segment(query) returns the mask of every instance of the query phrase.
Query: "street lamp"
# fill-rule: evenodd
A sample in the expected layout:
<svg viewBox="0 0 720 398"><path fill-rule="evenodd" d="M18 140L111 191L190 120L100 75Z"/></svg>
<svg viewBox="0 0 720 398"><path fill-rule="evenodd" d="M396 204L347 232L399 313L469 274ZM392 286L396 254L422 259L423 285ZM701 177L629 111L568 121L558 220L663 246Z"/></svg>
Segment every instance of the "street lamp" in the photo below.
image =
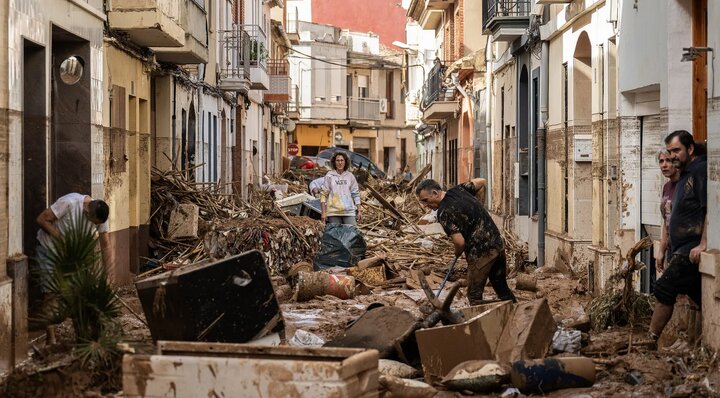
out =
<svg viewBox="0 0 720 398"><path fill-rule="evenodd" d="M393 41L392 44L393 45L404 50L407 50L417 52L418 50L417 46L415 45L409 45L405 43L398 41Z"/></svg>

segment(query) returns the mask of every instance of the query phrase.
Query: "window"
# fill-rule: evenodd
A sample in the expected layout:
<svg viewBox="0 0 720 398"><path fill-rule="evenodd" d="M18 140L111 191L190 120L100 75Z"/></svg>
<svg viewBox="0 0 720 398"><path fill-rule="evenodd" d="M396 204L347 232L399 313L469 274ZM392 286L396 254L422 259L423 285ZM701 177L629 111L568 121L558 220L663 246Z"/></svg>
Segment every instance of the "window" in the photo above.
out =
<svg viewBox="0 0 720 398"><path fill-rule="evenodd" d="M448 154L448 174L449 185L453 186L457 185L458 155L458 139L454 139L449 141Z"/></svg>
<svg viewBox="0 0 720 398"><path fill-rule="evenodd" d="M213 182L217 181L218 167L218 156L217 152L218 142L217 116L213 116L213 132L212 155L211 155L213 167L212 168L212 180Z"/></svg>
<svg viewBox="0 0 720 398"><path fill-rule="evenodd" d="M386 92L387 106L386 119L393 119L393 111L394 89L394 71L389 71L386 76Z"/></svg>
<svg viewBox="0 0 720 398"><path fill-rule="evenodd" d="M111 111L110 120L111 125L110 140L110 167L111 171L117 173L126 171L125 161L126 151L125 143L126 139L126 114L127 104L126 91L124 87L113 85L110 98L110 107ZM184 119L184 110L183 112L183 121Z"/></svg>
<svg viewBox="0 0 720 398"><path fill-rule="evenodd" d="M360 75L356 78L358 78L358 97L361 98L367 98L368 96L368 76Z"/></svg>
<svg viewBox="0 0 720 398"><path fill-rule="evenodd" d="M318 154L320 147L318 146L307 146L303 145L301 148L301 152L303 156L315 156Z"/></svg>

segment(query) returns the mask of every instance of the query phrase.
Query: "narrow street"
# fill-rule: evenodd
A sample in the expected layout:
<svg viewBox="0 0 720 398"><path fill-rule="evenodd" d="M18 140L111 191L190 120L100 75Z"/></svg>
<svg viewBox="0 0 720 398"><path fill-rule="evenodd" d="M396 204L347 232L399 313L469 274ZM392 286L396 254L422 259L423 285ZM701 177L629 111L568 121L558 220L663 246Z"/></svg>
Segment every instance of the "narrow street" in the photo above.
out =
<svg viewBox="0 0 720 398"><path fill-rule="evenodd" d="M165 272L170 274L192 263L205 262L211 257L234 255L255 249L263 252L284 323L282 344L303 347L318 347L343 335L350 325L370 308L380 305L404 310L417 320L427 317L422 309L429 304L415 271L422 271L434 291L442 281L452 259L452 245L435 223L427 223L429 214L412 195L409 182L369 181L369 186L387 200L386 205L373 198L368 188L362 191L365 219L359 226L367 245L365 269L334 267L327 270L329 274L343 277L355 275L352 285L340 290L326 291L321 287L304 286L302 280L320 272L313 272L312 262L320 248L322 231L318 221L306 216L289 216L285 219L273 207L273 199L268 192L260 192L243 205L236 205L219 195L197 190L179 173L155 173L153 188L154 225L171 227L169 202L200 206L197 237L169 239L164 234L151 236L158 255L157 267L148 269L139 279ZM632 324L613 325L592 330L592 296L587 289L587 276L552 267L538 268L527 262L527 248L513 241L516 237L506 233L509 262L509 283L520 304L546 300L553 318L541 320L557 325L558 330L583 331L576 347L566 352L553 346L543 348L544 355L581 356L592 359L596 373L593 387L564 389L543 395L554 397L670 396L675 397L716 396L718 358L699 344L693 310L686 300L678 303L673 319L660 340L661 349L656 351L637 344L645 334L649 313L639 314ZM5 382L4 388L14 397L69 396L123 396L121 384L120 363L89 371L75 366L69 353L74 338L71 324L66 322L58 326L55 343L50 343L44 334L34 340L32 360L21 366ZM510 387L491 389L484 394L468 390L454 391L441 383L396 385L404 379L389 377L394 374L409 379L422 376L423 364L415 367L381 369L379 392L386 397L496 396ZM120 288L122 338L120 344L126 354L155 353L154 344L137 290L132 285ZM285 173L290 178L273 181L276 185L288 184L287 197L304 193L304 185L295 180L308 173ZM467 263L462 259L449 276L447 291L467 277ZM452 302L452 308L468 308L465 288L461 288ZM392 327L371 330L377 340L394 339ZM218 231L229 239L210 245L212 235ZM310 245L306 250L293 230L297 230ZM496 297L489 284L485 292L490 303ZM519 279L534 281L527 286L517 287ZM394 320L388 317L382 323L393 324ZM396 352L387 356L398 361ZM261 236L260 240L241 236ZM443 345L440 340L431 343Z"/></svg>
<svg viewBox="0 0 720 398"><path fill-rule="evenodd" d="M715 397L720 396L720 201L720 39L720 0L0 0L0 397L246 397L250 398L455 397Z"/></svg>

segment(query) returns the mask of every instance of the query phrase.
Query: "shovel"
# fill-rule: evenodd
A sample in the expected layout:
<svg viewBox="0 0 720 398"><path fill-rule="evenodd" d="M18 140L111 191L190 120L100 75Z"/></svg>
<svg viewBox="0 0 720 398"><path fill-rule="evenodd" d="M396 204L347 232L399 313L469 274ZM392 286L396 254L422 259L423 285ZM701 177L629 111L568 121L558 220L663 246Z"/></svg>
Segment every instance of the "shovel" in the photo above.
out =
<svg viewBox="0 0 720 398"><path fill-rule="evenodd" d="M438 291L435 297L439 297L447 281L449 276L452 272L456 263L458 262L459 256L456 256L452 262L446 275L443 281L440 286Z"/></svg>

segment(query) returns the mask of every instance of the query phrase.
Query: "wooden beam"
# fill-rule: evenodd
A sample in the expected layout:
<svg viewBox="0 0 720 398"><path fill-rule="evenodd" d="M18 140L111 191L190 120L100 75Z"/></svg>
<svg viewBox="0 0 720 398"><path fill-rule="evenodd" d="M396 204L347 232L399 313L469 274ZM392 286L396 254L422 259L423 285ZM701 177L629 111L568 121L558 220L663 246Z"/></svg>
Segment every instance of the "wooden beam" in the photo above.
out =
<svg viewBox="0 0 720 398"><path fill-rule="evenodd" d="M692 73L692 131L695 142L704 143L707 139L707 60L708 56L706 52L701 52L693 62ZM707 47L707 0L693 0L692 5L692 47Z"/></svg>

